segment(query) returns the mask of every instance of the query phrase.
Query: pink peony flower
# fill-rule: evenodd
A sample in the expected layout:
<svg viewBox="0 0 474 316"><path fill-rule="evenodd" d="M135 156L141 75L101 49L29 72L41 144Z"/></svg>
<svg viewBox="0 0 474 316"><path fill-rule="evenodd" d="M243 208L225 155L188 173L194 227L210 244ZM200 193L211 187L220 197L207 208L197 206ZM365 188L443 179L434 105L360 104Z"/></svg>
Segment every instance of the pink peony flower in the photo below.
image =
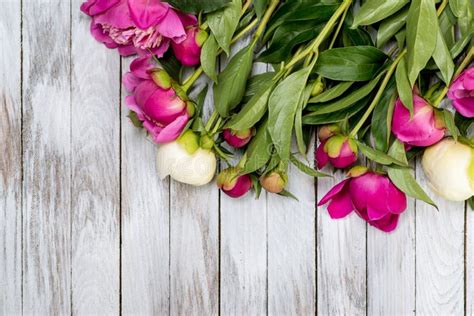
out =
<svg viewBox="0 0 474 316"><path fill-rule="evenodd" d="M329 202L328 209L329 214L333 219L337 219L345 217L355 210L357 214L371 225L385 232L392 232L397 226L400 214L404 212L407 206L406 196L392 183L388 177L369 171L362 167L355 167L351 178L345 180L333 187L321 200L317 206L321 206Z"/></svg>
<svg viewBox="0 0 474 316"><path fill-rule="evenodd" d="M200 64L201 48L208 37L208 34L197 26L191 26L186 29L186 39L179 43L173 42L172 45L173 51L177 59L185 66L193 67Z"/></svg>
<svg viewBox="0 0 474 316"><path fill-rule="evenodd" d="M92 17L91 26L91 33L97 40L103 43L109 48L117 48L120 54L124 56L136 54L148 54L151 52L160 58L168 49L171 41L179 43L186 39L186 34L185 27L196 24L197 22L196 18L192 16L182 14L176 11L169 5L158 0L89 0L81 5L81 10L88 15Z"/></svg>
<svg viewBox="0 0 474 316"><path fill-rule="evenodd" d="M233 198L238 198L243 196L252 188L252 183L251 179L249 175L239 175L239 169L235 168L229 168L224 170L218 175L217 180L217 185L224 193Z"/></svg>
<svg viewBox="0 0 474 316"><path fill-rule="evenodd" d="M130 67L131 71L124 75L123 82L126 88L131 94L124 99L129 109L135 112L156 143L165 143L170 142L178 138L192 115L193 109L192 105L181 98L171 86L171 80L165 71L160 69L154 68L151 57L139 57L133 61Z"/></svg>
<svg viewBox="0 0 474 316"><path fill-rule="evenodd" d="M234 131L230 129L224 129L223 134L223 136L226 142L231 146L235 148L241 148L247 145L250 141L253 135L253 129L250 129L242 131Z"/></svg>
<svg viewBox="0 0 474 316"><path fill-rule="evenodd" d="M448 92L448 96L453 102L453 106L459 113L465 117L470 118L474 118L474 67L471 67L463 72L452 84Z"/></svg>
<svg viewBox="0 0 474 316"><path fill-rule="evenodd" d="M392 124L392 132L399 140L407 145L412 146L427 147L439 142L444 136L446 130L442 123L436 118L436 114L434 109L428 102L414 93L414 112L413 117L410 117L410 113L408 109L405 108L400 99L397 99L394 110Z"/></svg>
<svg viewBox="0 0 474 316"><path fill-rule="evenodd" d="M316 154L317 165L318 169L322 169L327 163L331 163L334 167L339 168L344 168L348 167L357 161L357 157L358 151L357 146L354 141L349 138L345 136L340 135L330 136L327 140L323 140L316 150L315 156Z"/></svg>

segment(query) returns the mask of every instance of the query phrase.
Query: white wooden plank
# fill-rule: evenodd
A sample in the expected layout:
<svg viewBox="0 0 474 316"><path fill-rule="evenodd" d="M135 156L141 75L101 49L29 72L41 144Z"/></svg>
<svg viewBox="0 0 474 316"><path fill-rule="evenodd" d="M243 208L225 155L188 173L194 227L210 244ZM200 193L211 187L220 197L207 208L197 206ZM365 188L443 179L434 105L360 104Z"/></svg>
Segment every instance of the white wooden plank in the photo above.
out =
<svg viewBox="0 0 474 316"><path fill-rule="evenodd" d="M0 108L0 143L2 147L2 153L0 157L0 297L0 315L21 313L22 241L21 222L22 217L21 200L22 155L21 150L21 15L20 2L8 1L1 1L0 6L0 38L9 40L3 41L0 57Z"/></svg>
<svg viewBox="0 0 474 316"><path fill-rule="evenodd" d="M24 238L23 261L23 310L25 314L69 314L71 310L70 232L71 220L70 179L71 175L70 160L71 150L70 141L71 133L70 74L70 1L49 0L47 1L29 1L23 8L23 73L24 165L23 224Z"/></svg>
<svg viewBox="0 0 474 316"><path fill-rule="evenodd" d="M268 202L267 208L268 232L268 313L272 315L305 315L314 314L316 310L316 261L315 203L315 183L313 178L302 173L291 164L289 174L289 181L288 190L297 197L299 201L272 194L267 194ZM309 154L309 161L313 161L313 155ZM308 152L312 153L314 149L310 148Z"/></svg>
<svg viewBox="0 0 474 316"><path fill-rule="evenodd" d="M474 211L469 208L471 207L466 206L466 245L465 249L466 263L466 309L465 315L474 315Z"/></svg>
<svg viewBox="0 0 474 316"><path fill-rule="evenodd" d="M71 158L72 170L71 195L72 229L72 313L77 314L119 314L119 287L120 275L119 271L120 237L119 221L120 215L120 180L119 176L120 118L119 114L120 98L120 58L116 51L108 50L93 39L89 33L90 18L77 9L83 1L73 0L72 5L72 83L72 154Z"/></svg>
<svg viewBox="0 0 474 316"><path fill-rule="evenodd" d="M365 315L367 299L366 294L366 223L354 213L343 219L335 220L330 218L325 206L317 208L317 267L318 292L317 310L319 315ZM345 174L339 171L331 178L318 179L317 193L318 201L335 185L346 178Z"/></svg>
<svg viewBox="0 0 474 316"><path fill-rule="evenodd" d="M221 236L221 271L220 275L221 295L221 314L226 315L262 315L266 313L267 300L266 281L267 268L266 253L266 219L267 213L265 192L257 201L251 191L244 197L237 199L233 199L221 192L220 210L221 218L220 224ZM254 66L253 73L261 73L267 71L267 65L259 63ZM250 37L245 41L241 41L232 48L233 54L249 43Z"/></svg>
<svg viewBox="0 0 474 316"><path fill-rule="evenodd" d="M146 133L134 127L127 117L128 111L123 103L122 108L122 312L127 315L161 315L169 313L169 259L169 180L161 181L156 172L156 146L146 137ZM122 69L123 73L127 72L132 59L130 58L122 61ZM123 97L127 94L124 90Z"/></svg>
<svg viewBox="0 0 474 316"><path fill-rule="evenodd" d="M170 292L170 315L182 314L191 315L217 315L219 307L219 196L215 183L200 187L194 187L182 184L172 180L170 194L170 271L171 275ZM213 109L212 93L209 93L204 106L204 110L208 117ZM209 81L201 80L199 84L205 84Z"/></svg>
<svg viewBox="0 0 474 316"><path fill-rule="evenodd" d="M414 314L415 310L415 215L415 201L412 199L408 199L408 203L407 210L401 215L397 229L393 232L388 234L368 225L367 266L367 277L368 315L407 315Z"/></svg>
<svg viewBox="0 0 474 316"><path fill-rule="evenodd" d="M433 199L439 208L439 212L432 207L422 202L417 202L416 207L416 312L422 315L451 315L464 313L464 242L465 208L464 203L449 202L437 196L429 190L421 164L418 163L416 172L418 180Z"/></svg>

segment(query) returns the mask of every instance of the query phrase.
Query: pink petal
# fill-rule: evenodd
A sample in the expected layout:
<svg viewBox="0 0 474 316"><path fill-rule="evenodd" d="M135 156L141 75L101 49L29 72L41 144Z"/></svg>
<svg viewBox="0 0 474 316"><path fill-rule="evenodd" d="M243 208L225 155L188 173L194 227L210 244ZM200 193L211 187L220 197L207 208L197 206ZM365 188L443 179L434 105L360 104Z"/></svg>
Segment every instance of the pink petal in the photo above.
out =
<svg viewBox="0 0 474 316"><path fill-rule="evenodd" d="M474 118L474 97L468 97L470 98L466 98L456 99L453 103L453 105L458 112L463 116L469 118Z"/></svg>
<svg viewBox="0 0 474 316"><path fill-rule="evenodd" d="M342 191L347 183L353 179L350 178L348 179L346 179L341 182L333 187L321 200L318 204L318 206L321 206L325 204L334 197Z"/></svg>
<svg viewBox="0 0 474 316"><path fill-rule="evenodd" d="M132 19L136 26L144 30L152 26L155 26L167 13L170 10L168 6L162 3L158 0L128 0L128 5Z"/></svg>
<svg viewBox="0 0 474 316"><path fill-rule="evenodd" d="M322 169L329 161L329 157L327 153L324 151L325 141L323 141L317 148L315 154L315 156L317 164L318 169Z"/></svg>
<svg viewBox="0 0 474 316"><path fill-rule="evenodd" d="M136 103L134 97L132 96L129 96L125 97L125 102L128 108L129 109L137 114L138 118L142 121L144 121L145 118L141 109Z"/></svg>
<svg viewBox="0 0 474 316"><path fill-rule="evenodd" d="M154 68L155 68L153 63L152 62L152 58L149 56L142 56L144 57L139 57L133 60L133 61L130 66L130 69L133 74L137 77L143 79L150 79L150 75L148 71Z"/></svg>
<svg viewBox="0 0 474 316"><path fill-rule="evenodd" d="M252 182L250 176L246 175L239 177L234 187L230 190L223 190L227 195L233 198L238 198L244 195L250 190L252 186Z"/></svg>
<svg viewBox="0 0 474 316"><path fill-rule="evenodd" d="M385 217L379 220L369 222L369 224L385 232L391 232L396 229L399 219L399 214L390 214Z"/></svg>
<svg viewBox="0 0 474 316"><path fill-rule="evenodd" d="M135 99L137 103L138 104L142 107L145 105L148 100L158 88L154 82L150 80L144 80L136 87L135 92Z"/></svg>
<svg viewBox="0 0 474 316"><path fill-rule="evenodd" d="M143 112L147 114L151 119L164 125L168 124L175 120L178 116L182 115L182 113L186 108L186 103L178 97L173 89L163 90L159 88L155 88L155 90L142 106Z"/></svg>
<svg viewBox="0 0 474 316"><path fill-rule="evenodd" d="M134 27L135 25L130 17L130 13L127 4L125 0L121 0L117 5L112 7L106 11L102 14L95 17L96 23L98 23L112 26L116 28L122 29L126 29Z"/></svg>
<svg viewBox="0 0 474 316"><path fill-rule="evenodd" d="M175 140L178 138L185 127L189 120L189 117L187 113L186 113L176 119L175 121L163 128L159 134L154 137L155 142L160 144L165 143L167 143Z"/></svg>
<svg viewBox="0 0 474 316"><path fill-rule="evenodd" d="M334 196L329 204L327 209L329 214L332 219L338 219L343 218L350 214L354 209L354 208L349 192L347 185L340 193Z"/></svg>
<svg viewBox="0 0 474 316"><path fill-rule="evenodd" d="M180 18L174 10L170 9L156 27L159 33L165 37L169 38L178 43L183 41L186 37L186 33Z"/></svg>
<svg viewBox="0 0 474 316"><path fill-rule="evenodd" d="M126 89L129 93L133 93L142 80L134 75L133 73L129 72L128 72L123 76L122 81L122 82Z"/></svg>
<svg viewBox="0 0 474 316"><path fill-rule="evenodd" d="M92 16L100 14L104 12L113 6L117 4L120 0L87 0L89 1L83 3L80 8L82 12L86 13L90 16Z"/></svg>
<svg viewBox="0 0 474 316"><path fill-rule="evenodd" d="M389 180L387 187L387 204L388 210L392 213L396 214L400 214L406 210L407 206L407 202L406 195L401 191Z"/></svg>
<svg viewBox="0 0 474 316"><path fill-rule="evenodd" d="M99 42L104 43L107 47L112 49L118 47L118 43L117 45L108 35L103 29L102 25L98 23L96 23L94 19L93 19L91 23L90 31L93 37Z"/></svg>

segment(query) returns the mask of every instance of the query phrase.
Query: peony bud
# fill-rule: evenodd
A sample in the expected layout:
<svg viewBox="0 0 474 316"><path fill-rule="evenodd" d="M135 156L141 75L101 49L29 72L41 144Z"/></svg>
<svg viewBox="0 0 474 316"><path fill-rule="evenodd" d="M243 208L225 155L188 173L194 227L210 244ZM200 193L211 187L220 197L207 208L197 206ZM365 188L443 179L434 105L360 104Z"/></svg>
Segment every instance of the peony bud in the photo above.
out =
<svg viewBox="0 0 474 316"><path fill-rule="evenodd" d="M422 98L415 94L414 95L414 112L411 118L409 110L405 108L400 99L397 100L394 110L392 124L392 131L397 138L402 142L408 145L413 146L426 147L434 144L440 141L444 136L445 132L445 128L441 122L437 119L434 108Z"/></svg>
<svg viewBox="0 0 474 316"><path fill-rule="evenodd" d="M423 168L428 179L428 183L435 193L451 201L463 201L468 199L474 195L474 149L459 142L455 142L452 138L448 138L425 150L422 162Z"/></svg>
<svg viewBox="0 0 474 316"><path fill-rule="evenodd" d="M326 125L319 128L318 139L322 142L326 140L331 137L340 132L340 130L339 126L335 124L330 124L332 125Z"/></svg>
<svg viewBox="0 0 474 316"><path fill-rule="evenodd" d="M223 136L226 142L231 146L235 148L241 148L248 144L250 141L253 135L253 129L249 129L242 131L236 131L229 129L225 129L223 132Z"/></svg>
<svg viewBox="0 0 474 316"><path fill-rule="evenodd" d="M229 168L224 170L218 175L217 180L217 185L224 193L233 198L237 198L241 197L247 193L251 189L252 183L251 179L249 175L239 175L239 168Z"/></svg>
<svg viewBox="0 0 474 316"><path fill-rule="evenodd" d="M346 136L340 135L335 135L322 142L319 146L316 151L316 155L317 165L320 170L329 162L336 168L345 168L351 165L357 161L358 149L355 141L350 138Z"/></svg>
<svg viewBox="0 0 474 316"><path fill-rule="evenodd" d="M186 39L180 43L172 42L172 47L175 55L178 60L185 66L194 66L199 65L200 62L201 48L208 37L208 34L197 26L192 26L186 29Z"/></svg>
<svg viewBox="0 0 474 316"><path fill-rule="evenodd" d="M163 179L168 176L180 182L196 186L204 185L210 182L214 176L217 164L215 154L211 151L199 147L199 137L191 131L187 131L176 141L160 146L158 150L157 159L157 168L160 178Z"/></svg>
<svg viewBox="0 0 474 316"><path fill-rule="evenodd" d="M453 101L453 106L462 116L470 118L474 118L474 67L471 67L463 72L460 76L456 78L449 89L448 93L448 97Z"/></svg>
<svg viewBox="0 0 474 316"><path fill-rule="evenodd" d="M288 181L288 177L286 173L276 172L278 171L274 171L270 173L270 174L262 176L260 179L260 183L265 190L271 193L275 193L277 194L283 192L285 188Z"/></svg>

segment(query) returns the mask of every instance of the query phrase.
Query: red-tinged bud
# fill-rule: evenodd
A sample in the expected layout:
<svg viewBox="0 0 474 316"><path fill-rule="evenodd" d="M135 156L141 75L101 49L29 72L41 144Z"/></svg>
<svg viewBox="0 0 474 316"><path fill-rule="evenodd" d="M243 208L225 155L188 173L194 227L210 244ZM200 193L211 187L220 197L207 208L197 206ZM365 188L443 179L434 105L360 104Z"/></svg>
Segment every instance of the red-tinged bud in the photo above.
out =
<svg viewBox="0 0 474 316"><path fill-rule="evenodd" d="M344 168L348 167L357 161L358 149L355 141L350 138L346 136L340 135L335 135L322 142L316 151L316 156L317 164L319 169L323 168L329 161L332 165L337 168Z"/></svg>
<svg viewBox="0 0 474 316"><path fill-rule="evenodd" d="M249 175L239 175L239 168L229 168L224 170L218 175L217 180L217 185L224 193L233 198L238 198L243 196L251 189L252 183L251 179Z"/></svg>
<svg viewBox="0 0 474 316"><path fill-rule="evenodd" d="M184 66L188 66L190 67L199 65L200 62L201 48L208 37L208 34L197 26L192 26L186 29L186 39L179 43L172 42L172 46L174 53L176 57Z"/></svg>
<svg viewBox="0 0 474 316"><path fill-rule="evenodd" d="M286 186L288 181L288 177L286 173L285 173L274 171L270 173L270 174L262 176L260 179L260 183L265 190L271 193L273 193L277 194L283 192Z"/></svg>
<svg viewBox="0 0 474 316"><path fill-rule="evenodd" d="M236 131L229 129L225 129L223 132L223 136L226 142L231 146L235 148L241 148L248 144L250 141L253 135L253 129L249 129L241 131Z"/></svg>
<svg viewBox="0 0 474 316"><path fill-rule="evenodd" d="M326 140L331 137L340 132L340 130L339 126L335 124L330 124L332 125L326 125L319 128L318 139L322 142Z"/></svg>

